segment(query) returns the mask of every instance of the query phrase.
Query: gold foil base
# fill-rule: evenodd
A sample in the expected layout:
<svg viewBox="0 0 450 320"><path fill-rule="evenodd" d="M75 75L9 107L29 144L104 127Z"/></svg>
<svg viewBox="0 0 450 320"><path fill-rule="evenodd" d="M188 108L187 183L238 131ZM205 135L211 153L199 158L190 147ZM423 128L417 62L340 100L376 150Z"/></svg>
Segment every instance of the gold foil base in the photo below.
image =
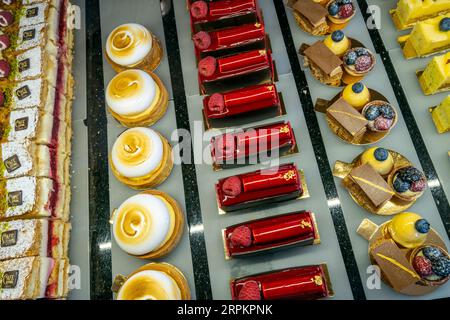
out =
<svg viewBox="0 0 450 320"><path fill-rule="evenodd" d="M361 165L360 159L361 155L354 159L352 163L347 163L340 161L336 161L333 170L333 176L343 179L343 185L349 192L353 200L360 206L371 213L379 215L393 215L405 211L414 204L417 199L406 201L401 199L395 195L388 201L376 208L369 199L356 183L355 184L348 175L352 169ZM391 172L395 172L399 168L406 166L412 166L412 163L404 156L394 151L389 150L394 160L394 166Z"/></svg>

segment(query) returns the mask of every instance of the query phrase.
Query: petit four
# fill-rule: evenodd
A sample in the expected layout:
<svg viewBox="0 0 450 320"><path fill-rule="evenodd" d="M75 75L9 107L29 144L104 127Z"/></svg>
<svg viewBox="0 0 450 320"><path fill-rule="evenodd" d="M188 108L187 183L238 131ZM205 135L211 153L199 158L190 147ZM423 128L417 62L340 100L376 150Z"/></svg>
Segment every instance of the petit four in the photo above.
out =
<svg viewBox="0 0 450 320"><path fill-rule="evenodd" d="M419 81L422 90L425 95L431 95L436 93L450 90L450 52L440 56L435 57L431 60L423 71L419 71L417 74Z"/></svg>
<svg viewBox="0 0 450 320"><path fill-rule="evenodd" d="M71 225L57 220L37 219L27 219L25 220L16 220L5 222L0 222L0 260L5 260L33 256L50 257L56 259L62 259L67 257L68 245Z"/></svg>
<svg viewBox="0 0 450 320"><path fill-rule="evenodd" d="M315 265L290 268L253 275L232 280L230 285L231 289L231 295L233 300L280 300L285 299L312 300L334 296L326 264L320 265Z"/></svg>
<svg viewBox="0 0 450 320"><path fill-rule="evenodd" d="M361 164L368 164L380 174L380 175L385 176L389 174L393 170L394 166L394 161L390 151L383 148L375 147L366 149L361 156Z"/></svg>
<svg viewBox="0 0 450 320"><path fill-rule="evenodd" d="M182 235L184 223L184 216L179 206L175 200L168 195L162 192L154 190L150 190L131 197L121 204L119 208L113 212L112 220L114 237L118 245L126 252L137 257L145 259L162 257L171 251L178 243Z"/></svg>
<svg viewBox="0 0 450 320"><path fill-rule="evenodd" d="M427 185L427 181L424 174L419 170L412 166L407 166L398 168L393 172L391 172L389 179L389 183L395 192L397 197L406 201L412 201L416 199L422 195Z"/></svg>
<svg viewBox="0 0 450 320"><path fill-rule="evenodd" d="M369 90L364 84L360 82L355 82L357 83L347 85L342 92L342 96L344 100L355 108L360 112L364 106L371 101L371 95Z"/></svg>
<svg viewBox="0 0 450 320"><path fill-rule="evenodd" d="M345 35L341 30L337 30L332 33L325 38L324 43L333 53L339 57L342 57L346 51L350 49L351 45L351 40L345 36Z"/></svg>
<svg viewBox="0 0 450 320"><path fill-rule="evenodd" d="M385 101L379 100L373 100L365 105L362 111L362 113L368 121L367 128L372 131L379 132L386 132L391 130L395 125L397 121L397 115L396 111L390 104Z"/></svg>
<svg viewBox="0 0 450 320"><path fill-rule="evenodd" d="M224 168L235 165L244 164L251 160L264 156L273 157L275 153L283 155L295 152L296 140L290 122L280 122L282 123L271 124L253 128L248 128L242 131L238 131L234 133L228 133L211 138L211 154L214 167L219 167Z"/></svg>
<svg viewBox="0 0 450 320"><path fill-rule="evenodd" d="M117 295L116 300L190 300L190 290L186 279L182 273L174 266L167 263L150 263L137 270L127 277L121 276L117 276L114 281L113 290Z"/></svg>
<svg viewBox="0 0 450 320"><path fill-rule="evenodd" d="M118 137L113 146L110 159L111 170L118 180L134 189L144 189L154 187L160 184L169 176L173 166L172 148L166 139L154 130L148 128L136 127L125 131Z"/></svg>
<svg viewBox="0 0 450 320"><path fill-rule="evenodd" d="M329 33L329 26L327 21L328 11L323 5L312 0L297 0L290 6L293 10L294 16L297 22L301 29L311 34L316 35L323 35Z"/></svg>
<svg viewBox="0 0 450 320"><path fill-rule="evenodd" d="M430 111L432 115L432 118L436 127L438 132L442 133L450 131L450 95L443 100L439 106L433 108L432 107Z"/></svg>
<svg viewBox="0 0 450 320"><path fill-rule="evenodd" d="M421 245L426 241L427 235L430 229L430 224L418 214L405 212L395 216L387 225L387 229L390 235L395 242L401 246L407 248L413 248L417 247Z"/></svg>
<svg viewBox="0 0 450 320"><path fill-rule="evenodd" d="M231 226L223 230L223 238L226 258L240 257L253 254L300 245L304 246L321 243L314 214L308 211L301 211L247 222Z"/></svg>
<svg viewBox="0 0 450 320"><path fill-rule="evenodd" d="M131 69L120 72L110 82L106 90L106 102L111 113L120 123L127 127L148 126L153 124L163 117L167 109L169 99L167 90L160 79L153 73L150 74L144 71L135 69Z"/></svg>
<svg viewBox="0 0 450 320"><path fill-rule="evenodd" d="M402 48L404 56L408 59L412 58L428 56L450 48L450 13L438 16L437 17L422 21L417 23L409 35L401 36L397 39Z"/></svg>
<svg viewBox="0 0 450 320"><path fill-rule="evenodd" d="M339 25L348 23L351 18L353 18L356 12L356 8L352 0L332 0L327 3L326 7L328 12L328 19L333 23Z"/></svg>
<svg viewBox="0 0 450 320"><path fill-rule="evenodd" d="M198 76L200 88L202 94L209 94L227 91L258 84L269 83L273 83L275 79L274 67L270 50L251 50L253 51L244 52L224 57L215 58L212 56L208 56L199 61L198 68Z"/></svg>
<svg viewBox="0 0 450 320"><path fill-rule="evenodd" d="M108 61L116 72L120 72L129 69L140 69L151 72L157 68L163 56L163 50L159 40L156 36L145 27L139 24L133 23L127 23L117 27L109 34L106 45L106 56Z"/></svg>
<svg viewBox="0 0 450 320"><path fill-rule="evenodd" d="M220 210L227 212L253 207L260 205L300 198L305 198L309 196L302 172L298 170L295 164L286 164L278 167L274 167L220 179L215 186L218 203Z"/></svg>
<svg viewBox="0 0 450 320"><path fill-rule="evenodd" d="M196 55L199 60L209 55L216 57L224 56L241 52L255 50L264 50L267 46L265 28L263 23L254 23L235 26L228 28L210 32L200 31L193 35L193 39Z"/></svg>
<svg viewBox="0 0 450 320"><path fill-rule="evenodd" d="M394 22L398 30L402 30L410 28L414 26L418 22L440 15L444 14L450 11L450 3L446 0L399 0L395 9L391 10L391 14Z"/></svg>
<svg viewBox="0 0 450 320"><path fill-rule="evenodd" d="M191 2L189 6L190 12L192 34L196 33L200 31L211 31L235 26L245 24L251 24L258 23L262 21L261 13L256 0L238 0L212 1L199 1Z"/></svg>
<svg viewBox="0 0 450 320"><path fill-rule="evenodd" d="M368 49L360 47L356 47L351 49L347 51L343 57L343 64L346 72L352 76L357 77L363 77L374 68L376 62L375 57L372 52Z"/></svg>
<svg viewBox="0 0 450 320"><path fill-rule="evenodd" d="M338 125L344 132L343 134L351 137L347 140L353 140L363 136L367 130L368 120L359 112L342 98L340 98L326 109L328 119L338 124Z"/></svg>

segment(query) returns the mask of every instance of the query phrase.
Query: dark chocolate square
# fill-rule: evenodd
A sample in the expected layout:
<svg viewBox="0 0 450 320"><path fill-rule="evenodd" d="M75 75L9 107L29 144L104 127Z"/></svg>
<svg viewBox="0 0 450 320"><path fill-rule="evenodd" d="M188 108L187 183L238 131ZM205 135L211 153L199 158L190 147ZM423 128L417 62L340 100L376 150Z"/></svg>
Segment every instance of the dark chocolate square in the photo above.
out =
<svg viewBox="0 0 450 320"><path fill-rule="evenodd" d="M3 274L1 284L1 288L4 289L14 289L17 285L19 273L18 269L13 271L8 271Z"/></svg>
<svg viewBox="0 0 450 320"><path fill-rule="evenodd" d="M27 58L27 59L20 61L19 60L18 66L19 72L22 72L27 70L30 69L30 58Z"/></svg>
<svg viewBox="0 0 450 320"><path fill-rule="evenodd" d="M10 207L14 207L19 206L23 204L23 195L21 190L17 191L11 192L8 193L8 206Z"/></svg>
<svg viewBox="0 0 450 320"><path fill-rule="evenodd" d="M17 244L18 236L18 230L10 230L2 233L1 234L0 246L3 247L8 247L13 246Z"/></svg>
<svg viewBox="0 0 450 320"><path fill-rule="evenodd" d="M22 100L30 96L31 94L31 92L28 86L29 85L26 85L22 87L18 89L17 89L15 93L19 100Z"/></svg>
<svg viewBox="0 0 450 320"><path fill-rule="evenodd" d="M21 118L15 120L15 131L22 131L27 129L29 124L29 116Z"/></svg>
<svg viewBox="0 0 450 320"><path fill-rule="evenodd" d="M33 40L35 38L36 34L36 29L30 29L25 31L24 31L22 36L22 40L25 41Z"/></svg>
<svg viewBox="0 0 450 320"><path fill-rule="evenodd" d="M15 155L3 161L5 162L4 163L5 167L9 174L13 172L21 167L21 164L19 159L17 155Z"/></svg>

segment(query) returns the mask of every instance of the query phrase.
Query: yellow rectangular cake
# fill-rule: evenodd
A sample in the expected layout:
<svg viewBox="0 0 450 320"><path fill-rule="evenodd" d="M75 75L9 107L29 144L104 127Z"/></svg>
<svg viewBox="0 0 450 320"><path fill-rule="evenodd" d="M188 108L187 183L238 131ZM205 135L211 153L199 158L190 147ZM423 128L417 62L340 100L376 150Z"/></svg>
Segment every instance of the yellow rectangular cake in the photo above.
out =
<svg viewBox="0 0 450 320"><path fill-rule="evenodd" d="M443 55L439 56L433 58L419 77L419 82L425 95L429 95L438 92L450 89L450 52Z"/></svg>
<svg viewBox="0 0 450 320"><path fill-rule="evenodd" d="M432 110L432 118L434 122L439 133L442 133L450 131L450 95L448 95L442 102L441 104Z"/></svg>
<svg viewBox="0 0 450 320"><path fill-rule="evenodd" d="M412 27L416 23L427 19L432 18L440 14L444 14L450 12L450 0L398 0L397 8L393 10L393 19L395 24L398 29L403 30Z"/></svg>

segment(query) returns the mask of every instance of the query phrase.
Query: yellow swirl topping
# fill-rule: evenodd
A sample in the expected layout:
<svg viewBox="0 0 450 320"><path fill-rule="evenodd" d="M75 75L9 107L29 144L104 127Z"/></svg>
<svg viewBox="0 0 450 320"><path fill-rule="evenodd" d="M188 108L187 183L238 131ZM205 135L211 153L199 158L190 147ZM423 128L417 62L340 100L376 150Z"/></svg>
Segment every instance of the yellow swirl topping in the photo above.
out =
<svg viewBox="0 0 450 320"><path fill-rule="evenodd" d="M136 130L128 130L122 134L117 142L119 147L117 150L117 156L120 161L125 164L132 166L137 166L143 163L150 157L152 150L152 143L146 134L140 131Z"/></svg>
<svg viewBox="0 0 450 320"><path fill-rule="evenodd" d="M140 46L144 43L151 41L151 37L149 33L145 28L141 27L126 25L124 25L117 28L111 33L110 37L110 41L111 47L110 46L111 53L118 57L127 56L133 54L134 50Z"/></svg>

